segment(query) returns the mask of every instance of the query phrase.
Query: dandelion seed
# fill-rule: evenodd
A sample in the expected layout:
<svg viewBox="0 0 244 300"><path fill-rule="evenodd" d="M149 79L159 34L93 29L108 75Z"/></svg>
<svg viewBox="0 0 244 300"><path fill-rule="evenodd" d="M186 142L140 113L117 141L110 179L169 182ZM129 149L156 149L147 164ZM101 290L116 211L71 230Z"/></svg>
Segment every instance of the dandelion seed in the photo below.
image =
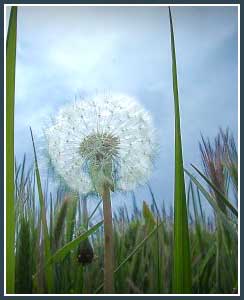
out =
<svg viewBox="0 0 244 300"><path fill-rule="evenodd" d="M96 190L96 178L91 178L90 174L94 168L98 171L101 183L106 177L116 190L133 190L135 186L145 183L150 175L153 165L152 159L156 150L153 124L150 116L146 110L133 98L128 96L116 94L110 96L98 95L90 100L82 100L66 106L61 109L56 117L53 125L45 130L45 134L48 144L48 151L50 156L57 171L71 188L82 193L87 193ZM105 170L111 162L111 176L107 174Z"/></svg>

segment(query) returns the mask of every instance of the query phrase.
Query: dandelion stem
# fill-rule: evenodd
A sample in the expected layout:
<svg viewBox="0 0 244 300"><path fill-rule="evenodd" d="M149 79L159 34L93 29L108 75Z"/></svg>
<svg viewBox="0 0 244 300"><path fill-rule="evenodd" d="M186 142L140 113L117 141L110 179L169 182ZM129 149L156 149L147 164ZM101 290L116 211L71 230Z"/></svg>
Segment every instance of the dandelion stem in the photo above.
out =
<svg viewBox="0 0 244 300"><path fill-rule="evenodd" d="M104 293L106 294L110 294L114 293L114 267L113 246L113 242L112 235L113 237L112 218L111 202L110 195L110 189L108 184L104 184L103 186L102 195L103 203L104 225Z"/></svg>

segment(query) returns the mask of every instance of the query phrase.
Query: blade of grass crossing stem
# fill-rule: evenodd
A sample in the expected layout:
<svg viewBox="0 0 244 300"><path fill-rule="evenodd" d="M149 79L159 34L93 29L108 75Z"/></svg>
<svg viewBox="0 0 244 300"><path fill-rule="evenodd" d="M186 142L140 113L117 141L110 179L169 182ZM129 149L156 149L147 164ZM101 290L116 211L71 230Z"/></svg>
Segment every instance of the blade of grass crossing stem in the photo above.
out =
<svg viewBox="0 0 244 300"><path fill-rule="evenodd" d="M140 242L138 244L132 251L119 265L114 271L114 274L116 274L131 258L140 250L153 235L159 228L160 226L164 224L164 221L160 222L162 223L157 224L153 230ZM95 290L95 294L99 293L103 287L103 283Z"/></svg>
<svg viewBox="0 0 244 300"><path fill-rule="evenodd" d="M79 236L68 243L56 252L55 253L50 259L48 262L48 264L50 264L54 262L58 262L64 259L67 254L76 247L78 246L81 241L85 240L99 228L103 223L103 221L101 221L95 225L84 233Z"/></svg>
<svg viewBox="0 0 244 300"><path fill-rule="evenodd" d="M15 293L15 260L14 248L15 238L15 220L14 197L14 119L15 85L16 50L17 28L17 6L11 8L8 32L7 36L6 59L6 268L6 293Z"/></svg>
<svg viewBox="0 0 244 300"><path fill-rule="evenodd" d="M92 218L95 213L102 202L102 201L101 199L91 214L88 218L87 224L88 223L89 225L89 222Z"/></svg>
<svg viewBox="0 0 244 300"><path fill-rule="evenodd" d="M30 129L33 146L35 165L36 180L37 182L38 194L39 198L40 206L41 219L43 231L44 245L45 261L49 260L51 256L51 248L49 236L48 232L48 228L46 218L46 214L45 205L42 188L41 184L41 180L38 165L36 151L35 147L34 140L31 128ZM48 291L49 293L52 292L53 286L53 279L52 268L50 265L46 270L45 274Z"/></svg>
<svg viewBox="0 0 244 300"><path fill-rule="evenodd" d="M184 293L191 293L192 282L191 273L191 267L190 252L189 241L188 222L186 202L184 175L181 136L179 103L178 92L177 73L176 60L174 36L172 17L170 7L169 10L170 26L171 36L172 67L173 85L175 116L175 179L174 202L174 239L173 262L173 279L172 284L173 292L181 294Z"/></svg>
<svg viewBox="0 0 244 300"><path fill-rule="evenodd" d="M71 251L77 247L81 241L85 240L97 230L103 223L103 221L101 221L95 225L91 228L76 238L69 242L61 248L56 251L49 259L45 264L44 268L48 268L51 264L59 262L63 260L70 252ZM40 270L32 277L36 278L36 277L41 270Z"/></svg>

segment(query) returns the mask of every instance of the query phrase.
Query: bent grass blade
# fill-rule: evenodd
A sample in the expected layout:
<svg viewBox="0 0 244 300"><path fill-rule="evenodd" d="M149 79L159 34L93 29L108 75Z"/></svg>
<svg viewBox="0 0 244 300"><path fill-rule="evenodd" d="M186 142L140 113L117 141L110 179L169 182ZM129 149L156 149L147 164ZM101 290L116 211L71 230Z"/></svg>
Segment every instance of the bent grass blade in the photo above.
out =
<svg viewBox="0 0 244 300"><path fill-rule="evenodd" d="M218 189L202 172L196 167L193 164L192 166L200 175L208 184L218 195L223 202L225 206L227 206L236 217L238 217L238 212L234 206L231 203Z"/></svg>

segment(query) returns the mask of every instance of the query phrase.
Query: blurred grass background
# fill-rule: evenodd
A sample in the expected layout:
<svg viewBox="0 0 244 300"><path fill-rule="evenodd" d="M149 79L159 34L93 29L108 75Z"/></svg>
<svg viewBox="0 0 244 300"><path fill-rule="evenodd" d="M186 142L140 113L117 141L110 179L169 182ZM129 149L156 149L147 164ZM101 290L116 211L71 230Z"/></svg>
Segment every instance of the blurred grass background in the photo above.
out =
<svg viewBox="0 0 244 300"><path fill-rule="evenodd" d="M167 214L164 205L160 206L151 189L151 198L140 202L140 207L134 202L134 211L130 213L124 205L113 214L114 229L115 273L115 283L116 293L172 293L173 233L173 214ZM237 217L201 175L195 176L188 172L192 177L188 177L187 195L189 234L191 254L190 260L192 271L192 293L237 293L238 273L238 252ZM36 173L33 167L26 169L25 157L21 163L16 163L15 179L16 189L15 195L16 221L16 282L15 289L16 293L48 293L48 278L45 273L44 248L44 237L42 232L40 207L37 203ZM101 202L95 195L88 195L82 198L66 189L61 185L56 194L49 193L47 189L44 194L49 237L52 251L52 255L88 228L92 228L98 221L102 219ZM62 260L51 264L53 271L53 293L102 293L103 273L103 226L89 237L67 252ZM235 208L235 197L231 200L229 196L231 189L238 190L235 178L237 167L237 153L230 133L221 131L213 143L203 138L201 145L201 150L213 154L211 160L207 160L203 154L203 164L206 168L205 173L212 171L214 175L228 183L222 191L227 201ZM97 207L88 222L84 209L92 198L97 199ZM202 205L206 200L214 207L212 215L202 209ZM132 196L128 195L128 201L135 201ZM216 175L219 170L219 162L223 171ZM212 183L214 178L208 177ZM203 148L206 143L209 147Z"/></svg>

